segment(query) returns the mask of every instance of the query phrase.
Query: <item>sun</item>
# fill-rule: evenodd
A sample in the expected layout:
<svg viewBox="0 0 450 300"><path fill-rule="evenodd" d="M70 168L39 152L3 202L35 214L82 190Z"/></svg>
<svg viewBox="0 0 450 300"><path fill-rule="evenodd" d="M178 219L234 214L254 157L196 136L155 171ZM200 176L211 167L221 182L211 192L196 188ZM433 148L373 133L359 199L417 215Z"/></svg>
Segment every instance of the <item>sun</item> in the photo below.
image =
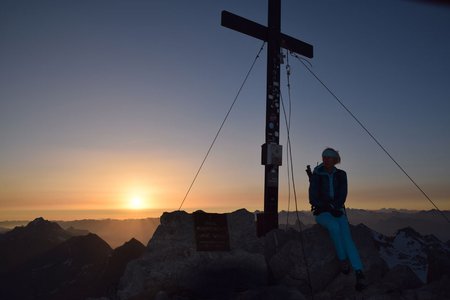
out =
<svg viewBox="0 0 450 300"><path fill-rule="evenodd" d="M144 204L143 198L139 196L135 196L131 198L129 202L129 208L132 209L138 210L139 209L143 209L145 205Z"/></svg>

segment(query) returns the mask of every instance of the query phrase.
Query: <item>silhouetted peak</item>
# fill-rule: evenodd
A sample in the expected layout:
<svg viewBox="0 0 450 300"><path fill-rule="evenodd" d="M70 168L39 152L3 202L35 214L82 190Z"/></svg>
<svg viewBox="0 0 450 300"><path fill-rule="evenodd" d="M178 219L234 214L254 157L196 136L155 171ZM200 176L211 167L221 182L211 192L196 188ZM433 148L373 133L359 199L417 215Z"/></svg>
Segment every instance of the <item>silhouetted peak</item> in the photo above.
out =
<svg viewBox="0 0 450 300"><path fill-rule="evenodd" d="M125 253L131 254L132 253L137 253L141 254L145 251L146 247L139 241L134 238L132 238L121 246L114 249L114 255L122 255Z"/></svg>
<svg viewBox="0 0 450 300"><path fill-rule="evenodd" d="M145 247L142 243L133 237L129 241L125 242L123 246L141 246Z"/></svg>
<svg viewBox="0 0 450 300"><path fill-rule="evenodd" d="M434 235L432 234L428 234L430 235L426 235L423 237L425 241L429 244L443 244L443 242L438 238Z"/></svg>
<svg viewBox="0 0 450 300"><path fill-rule="evenodd" d="M407 237L418 238L422 239L423 237L423 236L411 227L407 227L400 229L397 231L397 235L402 233L406 235Z"/></svg>
<svg viewBox="0 0 450 300"><path fill-rule="evenodd" d="M40 217L30 222L25 226L16 226L14 229L3 234L0 243L0 272L10 270L29 260L42 254L65 241L71 237L71 235L60 227L57 223L48 221L41 217Z"/></svg>
<svg viewBox="0 0 450 300"><path fill-rule="evenodd" d="M39 217L35 219L27 224L26 227L35 227L48 226L51 222L47 220L46 221L43 217ZM54 224L56 224L55 222Z"/></svg>
<svg viewBox="0 0 450 300"><path fill-rule="evenodd" d="M34 226L47 222L46 221L43 217L39 217L37 218L36 218L31 222L27 225Z"/></svg>
<svg viewBox="0 0 450 300"><path fill-rule="evenodd" d="M24 239L29 241L40 241L45 243L50 241L54 244L59 243L69 238L71 235L59 226L57 223L46 220L40 217L30 222L25 226L17 226L12 230L4 234L9 240L14 239Z"/></svg>
<svg viewBox="0 0 450 300"><path fill-rule="evenodd" d="M129 262L142 256L146 250L146 247L140 242L134 238L132 238L121 246L114 249L109 258L106 269L103 273L103 279L106 284L110 286L118 286L119 281L122 276L123 275L127 265Z"/></svg>
<svg viewBox="0 0 450 300"><path fill-rule="evenodd" d="M26 225L25 228L29 229L38 230L63 230L56 222L52 222L44 219L45 218L39 217L38 217Z"/></svg>
<svg viewBox="0 0 450 300"><path fill-rule="evenodd" d="M247 209L244 208L238 209L231 213L234 214L246 214L246 215L250 213Z"/></svg>

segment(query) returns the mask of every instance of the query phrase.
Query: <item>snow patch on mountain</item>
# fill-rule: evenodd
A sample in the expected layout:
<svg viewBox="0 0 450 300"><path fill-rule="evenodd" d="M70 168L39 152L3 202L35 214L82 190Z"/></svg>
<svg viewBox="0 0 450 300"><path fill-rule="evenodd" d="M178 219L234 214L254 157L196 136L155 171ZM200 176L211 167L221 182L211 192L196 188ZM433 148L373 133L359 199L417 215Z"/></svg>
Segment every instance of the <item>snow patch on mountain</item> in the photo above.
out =
<svg viewBox="0 0 450 300"><path fill-rule="evenodd" d="M394 238L388 238L378 233L374 233L374 239L379 242L380 248L379 253L381 257L388 265L390 269L394 268L396 266L401 265L410 267L412 271L416 274L421 281L425 283L427 280L428 267L426 249L426 242L421 237L412 235L405 231L400 230Z"/></svg>

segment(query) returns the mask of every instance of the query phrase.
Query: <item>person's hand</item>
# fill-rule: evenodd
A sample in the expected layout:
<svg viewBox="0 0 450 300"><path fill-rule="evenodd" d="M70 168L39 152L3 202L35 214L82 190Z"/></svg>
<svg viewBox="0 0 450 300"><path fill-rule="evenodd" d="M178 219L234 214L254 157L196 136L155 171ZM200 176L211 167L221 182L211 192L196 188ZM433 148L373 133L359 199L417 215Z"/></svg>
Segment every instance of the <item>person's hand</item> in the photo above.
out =
<svg viewBox="0 0 450 300"><path fill-rule="evenodd" d="M332 209L331 205L327 204L328 205L315 206L312 208L313 214L314 215L319 215L324 212L330 212L333 208Z"/></svg>

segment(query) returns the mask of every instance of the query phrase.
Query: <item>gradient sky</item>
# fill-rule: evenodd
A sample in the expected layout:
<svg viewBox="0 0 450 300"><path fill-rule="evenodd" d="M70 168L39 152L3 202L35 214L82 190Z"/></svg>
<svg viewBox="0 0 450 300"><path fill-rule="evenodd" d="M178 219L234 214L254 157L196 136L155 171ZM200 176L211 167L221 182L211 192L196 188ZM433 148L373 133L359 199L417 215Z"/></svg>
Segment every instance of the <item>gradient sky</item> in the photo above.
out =
<svg viewBox="0 0 450 300"><path fill-rule="evenodd" d="M128 208L132 197L141 197L144 208L173 210L178 208L218 128L261 44L259 40L220 26L220 11L227 10L265 25L267 21L267 2L259 0L175 1L112 0L40 1L5 0L0 2L0 219L26 218L38 214L64 212L66 218L79 217L81 211L106 211ZM282 0L282 32L314 45L315 57L311 61L313 70L363 122L429 195L441 209L450 209L450 57L450 7L405 0L329 1ZM342 161L340 167L348 172L350 192L347 207L373 209L386 207L429 210L433 208L402 173L297 60L291 59L292 126L291 133L299 209L308 209L307 194L308 181L304 169L306 164L316 165L324 148L330 146L340 150ZM188 210L227 211L244 207L251 210L263 208L263 167L260 163L260 146L264 143L266 54L264 50L184 206ZM286 161L281 169L279 210L287 208ZM282 65L283 95L287 98L285 69ZM286 146L286 128L281 129L281 143Z"/></svg>

